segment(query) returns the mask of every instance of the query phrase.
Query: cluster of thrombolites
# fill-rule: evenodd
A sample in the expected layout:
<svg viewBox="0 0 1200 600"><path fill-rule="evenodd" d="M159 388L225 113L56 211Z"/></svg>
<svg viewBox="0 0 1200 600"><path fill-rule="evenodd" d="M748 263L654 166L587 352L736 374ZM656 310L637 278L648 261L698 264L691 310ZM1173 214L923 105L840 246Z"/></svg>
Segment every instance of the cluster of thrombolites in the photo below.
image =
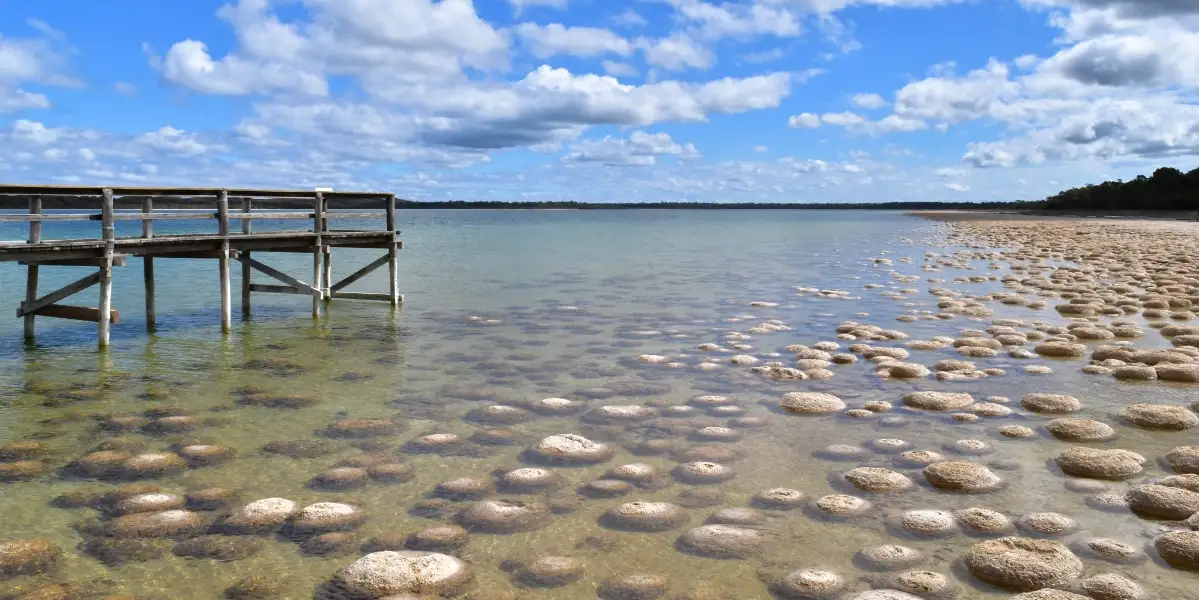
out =
<svg viewBox="0 0 1200 600"><path fill-rule="evenodd" d="M77 549L34 538L0 541L0 576L0 599L126 600L99 582L61 584L65 553L76 552L115 568L170 555L196 560L249 561L270 544L290 544L300 554L339 561L318 590L294 590L285 574L254 573L228 583L227 598L432 599L498 600L531 597L597 597L607 600L732 600L700 567L692 578L639 565L638 556L597 562L599 553L617 557L636 537L688 561L742 561L755 567L756 598L867 600L947 600L957 597L1004 597L1022 600L1144 600L1159 596L1153 573L1197 572L1198 449L1196 392L1198 356L1196 252L1180 253L1137 227L1055 224L1055 237L1074 240L1071 249L1046 241L1045 224L1015 222L988 225L964 223L940 237L948 249L921 257L875 256L863 262L877 278L857 291L796 287L777 300L757 300L738 306L742 313L690 333L643 328L624 331L630 349L655 340L654 353L622 350L617 372L639 376L541 398L499 401L483 393L453 427L417 429L408 418L339 417L304 439L265 442L262 454L321 462L303 481L310 499L246 496L234 488L179 485L180 478L240 459L239 453L207 437L230 417L163 404L136 414L92 414L100 441L75 456L59 456L52 444L32 439L0 445L0 481L52 479L90 482L56 497L51 506L88 513L76 526ZM417 457L492 460L488 476L448 471L401 511L357 501L355 492L418 484ZM799 447L829 469L799 482L784 468L776 486L749 492L738 486L740 461L765 448L787 461ZM864 311L832 324L824 339L798 340L788 310L816 304L834 313L869 301L902 303L897 324L876 322ZM551 531L560 518L595 516L591 535L563 540L560 549L494 557L486 550L496 537ZM236 405L298 411L321 403L316 398L246 389L235 393ZM1066 490L1078 512L1012 508L1012 499L1046 493L1047 481ZM815 449L787 436L847 424L877 432ZM849 552L804 535L801 522L818 522L865 541ZM1056 384L1065 374L1116 389L1118 407ZM1081 516L1099 511L1123 525L1103 534L1088 530ZM701 394L675 399L668 381L697 376ZM88 390L47 390L48 401L74 402ZM559 433L530 435L525 426L551 422ZM866 381L876 394L838 385L851 377ZM931 540L958 540L953 551L928 551ZM500 318L472 317L472 327L502 326ZM796 546L808 548L806 563L786 559ZM980 387L1017 390L1008 396L979 394ZM366 524L383 520L385 533L363 534ZM286 363L249 366L284 373ZM1051 458L1031 462L1032 447Z"/></svg>

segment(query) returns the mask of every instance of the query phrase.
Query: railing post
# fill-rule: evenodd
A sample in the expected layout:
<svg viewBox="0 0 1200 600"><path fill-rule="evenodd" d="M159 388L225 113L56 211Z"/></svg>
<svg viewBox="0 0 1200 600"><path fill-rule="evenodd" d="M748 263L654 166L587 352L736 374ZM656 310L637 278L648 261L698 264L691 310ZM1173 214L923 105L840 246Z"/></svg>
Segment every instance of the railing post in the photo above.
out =
<svg viewBox="0 0 1200 600"><path fill-rule="evenodd" d="M36 300L39 274L39 265L30 261L27 266L26 303L31 303ZM34 339L35 331L35 315L31 313L24 316L24 339L29 340ZM28 244L40 243L42 222L30 220ZM29 202L29 211L31 215L40 214L42 209L42 195L31 196Z"/></svg>
<svg viewBox="0 0 1200 600"><path fill-rule="evenodd" d="M228 190L221 190L218 195L218 208L219 234L222 238L219 256L220 285L221 301L221 326L222 332L228 334L231 330L231 292L229 262L230 247L229 230L228 197Z"/></svg>
<svg viewBox="0 0 1200 600"><path fill-rule="evenodd" d="M396 245L396 238L397 234L395 198L394 194L389 194L386 198L386 229L390 233L388 246L389 268L389 287L390 303L394 306L399 304L398 276L398 253Z"/></svg>
<svg viewBox="0 0 1200 600"><path fill-rule="evenodd" d="M145 255L143 259L145 299L146 324L148 330L153 331L156 327L155 292L154 259L151 255ZM153 221L150 217L153 213L153 197L147 196L142 201L142 211L144 218L142 222L142 232L143 238L153 238Z"/></svg>
<svg viewBox="0 0 1200 600"><path fill-rule="evenodd" d="M103 347L109 346L112 266L115 242L114 209L113 190L105 187L102 192L102 238L105 243L104 253L100 269L100 294L98 324L98 346Z"/></svg>
<svg viewBox="0 0 1200 600"><path fill-rule="evenodd" d="M251 307L251 268L248 263L242 262L241 267L242 291L242 313L244 319L250 317ZM252 207L252 199L248 196L242 198L242 213L247 216L251 215ZM242 234L250 234L252 231L252 220L245 217L242 221ZM250 252L247 250L242 250L245 256L250 258Z"/></svg>
<svg viewBox="0 0 1200 600"><path fill-rule="evenodd" d="M315 192L313 217L314 221L313 272L313 293L312 316L315 318L320 316L320 306L323 296L321 278L322 273L321 264L322 242L322 232L326 229L325 212L325 204L323 192Z"/></svg>

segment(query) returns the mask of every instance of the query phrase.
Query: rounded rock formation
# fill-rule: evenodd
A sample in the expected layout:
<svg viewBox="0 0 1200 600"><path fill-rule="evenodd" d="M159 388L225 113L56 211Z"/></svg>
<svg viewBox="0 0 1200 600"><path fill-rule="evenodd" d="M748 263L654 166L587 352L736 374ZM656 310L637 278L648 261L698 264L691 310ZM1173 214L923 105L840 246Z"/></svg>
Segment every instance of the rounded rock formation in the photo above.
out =
<svg viewBox="0 0 1200 600"><path fill-rule="evenodd" d="M1065 546L1057 542L1011 536L977 543L969 549L964 558L965 567L973 576L987 583L1006 589L1018 591L1030 591L1050 587L1066 585L1079 577L1083 570L1082 562Z"/></svg>
<svg viewBox="0 0 1200 600"><path fill-rule="evenodd" d="M606 511L600 518L600 523L609 528L631 531L642 531L649 532L670 530L682 525L688 520L688 515L679 505L663 502L650 502L638 501L621 504Z"/></svg>
<svg viewBox="0 0 1200 600"><path fill-rule="evenodd" d="M670 472L674 478L684 483L693 484L714 484L727 481L735 476L735 472L730 468L715 462L701 461L696 461L678 465Z"/></svg>
<svg viewBox="0 0 1200 600"><path fill-rule="evenodd" d="M1120 479L1132 476L1142 471L1145 458L1136 452L1120 449L1102 449L1086 447L1073 447L1063 452L1054 460L1063 472L1074 476L1101 479Z"/></svg>
<svg viewBox="0 0 1200 600"><path fill-rule="evenodd" d="M1013 524L1005 515L993 510L976 507L971 507L954 512L959 525L971 533L984 534L999 534L1008 532L1013 529Z"/></svg>
<svg viewBox="0 0 1200 600"><path fill-rule="evenodd" d="M956 521L954 515L948 511L941 510L919 509L904 512L899 519L899 525L904 531L914 534L927 536L932 535L942 535L953 533L956 528Z"/></svg>
<svg viewBox="0 0 1200 600"><path fill-rule="evenodd" d="M1198 556L1200 556L1200 539L1195 531L1173 531L1161 535L1154 539L1153 545L1162 560L1174 569L1193 571L1198 571Z"/></svg>
<svg viewBox="0 0 1200 600"><path fill-rule="evenodd" d="M1057 439L1070 442L1091 442L1104 441L1115 437L1115 432L1111 426L1099 421L1088 419L1060 418L1047 422L1044 427Z"/></svg>
<svg viewBox="0 0 1200 600"><path fill-rule="evenodd" d="M750 557L760 552L768 540L767 534L761 530L731 525L717 524L709 524L690 529L678 538L677 544L680 548L692 553L713 558L738 559Z"/></svg>
<svg viewBox="0 0 1200 600"><path fill-rule="evenodd" d="M869 547L856 552L855 559L871 569L893 571L904 569L919 563L925 560L925 556L921 551L908 547L892 544L887 544L879 546Z"/></svg>
<svg viewBox="0 0 1200 600"><path fill-rule="evenodd" d="M1138 403L1129 405L1122 409L1119 414L1122 419L1139 428L1157 430L1174 430L1179 431L1196 428L1199 421L1194 413L1181 406L1161 404Z"/></svg>
<svg viewBox="0 0 1200 600"><path fill-rule="evenodd" d="M772 488L758 492L751 500L752 505L762 508L776 510L787 510L801 506L804 502L806 498L805 494L801 491L789 488Z"/></svg>
<svg viewBox="0 0 1200 600"><path fill-rule="evenodd" d="M1141 515L1172 520L1182 520L1197 512L1200 507L1200 494L1189 490L1173 487L1151 484L1135 486L1126 493L1125 498L1131 510Z"/></svg>
<svg viewBox="0 0 1200 600"><path fill-rule="evenodd" d="M1077 398L1065 394L1043 393L1027 393L1021 400L1022 407L1033 412L1047 414L1061 414L1077 412L1083 407Z"/></svg>
<svg viewBox="0 0 1200 600"><path fill-rule="evenodd" d="M122 516L105 523L103 532L110 537L126 538L189 537L203 531L208 524L205 519L195 512L179 509L158 512L136 513Z"/></svg>
<svg viewBox="0 0 1200 600"><path fill-rule="evenodd" d="M417 551L383 551L368 554L337 572L334 581L349 593L368 598L383 598L389 596L407 594L448 594L463 589L474 577L470 564L452 556L437 553Z"/></svg>
<svg viewBox="0 0 1200 600"><path fill-rule="evenodd" d="M47 541L39 539L19 539L0 542L0 580L21 575L33 575L46 571L55 565L62 557L62 550L57 546Z"/></svg>
<svg viewBox="0 0 1200 600"><path fill-rule="evenodd" d="M844 474L845 479L859 489L872 492L891 492L909 489L913 486L912 481L906 476L898 472L878 467L858 467Z"/></svg>
<svg viewBox="0 0 1200 600"><path fill-rule="evenodd" d="M290 525L296 531L302 533L319 533L350 530L356 528L366 520L366 514L358 508L349 504L334 502L319 502L303 507L292 519Z"/></svg>
<svg viewBox="0 0 1200 600"><path fill-rule="evenodd" d="M1079 587L1095 600L1139 600L1145 596L1145 592L1142 587L1130 579L1114 573L1105 573L1086 578L1079 582Z"/></svg>
<svg viewBox="0 0 1200 600"><path fill-rule="evenodd" d="M823 414L841 411L847 407L840 398L831 394L815 392L790 392L784 395L779 402L779 408L787 412L795 414Z"/></svg>
<svg viewBox="0 0 1200 600"><path fill-rule="evenodd" d="M607 444L596 442L575 434L561 434L546 437L529 450L529 455L541 461L553 464L574 465L601 463L611 459L615 453L615 449Z"/></svg>
<svg viewBox="0 0 1200 600"><path fill-rule="evenodd" d="M986 466L967 461L942 461L928 465L922 471L925 478L929 483L940 490L960 492L977 492L993 489L1001 483L1000 477L996 475Z"/></svg>
<svg viewBox="0 0 1200 600"><path fill-rule="evenodd" d="M781 577L772 587L776 593L786 598L807 598L831 595L841 589L845 584L844 580L836 573L824 570L807 568L792 571Z"/></svg>
<svg viewBox="0 0 1200 600"><path fill-rule="evenodd" d="M933 411L952 411L962 409L974 403L974 399L970 394L964 393L925 391L918 391L905 394L902 399L905 405L914 408Z"/></svg>
<svg viewBox="0 0 1200 600"><path fill-rule="evenodd" d="M844 517L861 513L869 509L871 505L869 501L853 496L841 494L830 494L817 499L814 504L815 508L832 517Z"/></svg>
<svg viewBox="0 0 1200 600"><path fill-rule="evenodd" d="M597 589L598 596L604 600L653 600L662 596L669 590L670 582L665 576L645 573L634 573L610 578L601 582Z"/></svg>
<svg viewBox="0 0 1200 600"><path fill-rule="evenodd" d="M1197 474L1200 461L1200 447L1194 445L1189 446L1179 446L1169 451L1164 457L1164 462L1175 472L1181 474Z"/></svg>
<svg viewBox="0 0 1200 600"><path fill-rule="evenodd" d="M442 552L454 550L461 548L469 542L469 533L465 528L455 525L440 525L421 530L410 535L404 541L404 547L411 550Z"/></svg>
<svg viewBox="0 0 1200 600"><path fill-rule="evenodd" d="M544 504L536 502L522 502L507 500L486 500L477 502L461 510L457 515L457 521L468 530L487 533L510 533L536 530L548 525L551 510Z"/></svg>
<svg viewBox="0 0 1200 600"><path fill-rule="evenodd" d="M584 564L576 558L561 556L545 556L537 559L522 568L517 576L524 583L528 585L546 587L556 587L569 584L582 578L584 573Z"/></svg>
<svg viewBox="0 0 1200 600"><path fill-rule="evenodd" d="M298 511L299 507L294 501L282 498L267 498L252 502L235 511L226 518L224 522L225 527L236 531L247 532L271 530L282 525Z"/></svg>

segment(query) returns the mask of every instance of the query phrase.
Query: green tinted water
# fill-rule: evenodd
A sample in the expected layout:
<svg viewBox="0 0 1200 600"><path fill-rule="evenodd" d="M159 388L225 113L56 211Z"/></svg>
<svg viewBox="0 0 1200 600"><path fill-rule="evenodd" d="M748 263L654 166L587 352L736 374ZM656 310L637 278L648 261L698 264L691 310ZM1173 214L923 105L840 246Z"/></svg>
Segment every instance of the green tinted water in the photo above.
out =
<svg viewBox="0 0 1200 600"><path fill-rule="evenodd" d="M404 442L429 432L469 435L482 426L462 418L468 409L489 404L520 404L624 381L650 385L649 395L618 395L588 404L681 404L697 394L726 394L768 426L744 431L735 479L720 485L725 500L712 508L688 508L692 526L721 506L743 506L758 490L775 487L799 488L811 498L847 490L840 474L860 464L893 467L893 456L873 453L858 461L836 462L813 456L824 446L896 437L933 451L961 438L985 439L997 452L976 460L991 464L1008 482L1001 491L976 495L945 494L922 486L911 492L870 496L875 508L851 521L830 521L804 509L769 514L766 527L775 537L763 556L747 560L718 560L682 553L673 545L680 532L624 533L601 528L597 517L616 504L637 499L675 501L688 486L679 483L609 499L584 498L537 531L507 535L474 534L459 555L476 565L476 589L533 599L594 597L598 581L630 572L657 572L670 577L674 594L705 583L723 598L771 598L760 575L815 566L840 573L857 590L875 583L851 558L861 548L895 542L924 550L931 558L921 567L957 578L960 598L1001 598L1007 594L972 580L955 562L977 538L914 539L890 526L904 509L987 507L1017 518L1030 512L1061 511L1080 524L1064 541L1102 535L1144 545L1157 526L1130 513L1094 510L1047 461L1068 446L1048 436L1016 441L995 434L999 424L1036 426L1041 417L1020 414L961 424L941 415L896 410L904 419L787 416L768 409L787 390L829 391L855 407L868 400L898 401L911 389L942 389L1018 399L1033 390L1069 393L1085 401L1084 415L1115 424L1120 441L1107 444L1158 457L1174 446L1195 442L1195 433L1148 432L1119 425L1114 413L1133 399L1183 404L1195 397L1195 387L1160 383L1120 384L1079 374L1077 361L1032 360L1055 368L1053 375L1028 375L1008 356L975 360L981 366L1006 368L1007 375L968 382L890 381L874 376L869 362L834 367L829 381L773 382L728 363L709 371L693 367L708 355L694 348L769 319L783 320L792 330L753 336L745 353L792 362L785 345L832 340L837 323L853 319L907 332L915 340L986 326L986 320L895 322L906 309L937 310L924 279L982 272L951 269L924 274L919 267L938 226L899 214L823 212L642 212L411 211L401 214L406 247L401 267L402 311L374 303L334 301L318 321L310 318L308 299L257 294L253 318L222 338L218 329L215 265L210 261L159 261L158 333L143 331L139 261L117 271L113 305L124 313L106 353L94 350L94 326L40 319L37 345L23 346L18 319L0 319L0 443L34 439L50 445L47 463L56 469L117 435L155 452L179 443L214 443L237 451L233 460L147 481L177 494L215 486L235 488L243 501L282 496L301 503L339 499L358 503L370 516L348 554L306 556L295 541L270 537L253 557L227 562L173 556L169 541L154 559L108 566L82 549L79 526L101 515L91 508L56 508L56 496L118 485L48 473L28 481L0 484L0 539L47 538L67 551L57 571L0 582L14 591L54 582L87 583L86 588L144 598L220 598L227 587L246 575L261 574L285 581L284 598L310 598L374 536L408 534L439 523L411 511L439 482L467 475L491 480L493 471L518 466L520 450L554 433L578 433L620 446L616 458L600 466L558 469L567 484L553 495L559 501L615 465L645 461L667 474L677 463L665 455L633 455L639 441L671 433L636 426L584 424L579 417L541 417L515 425L518 446L472 446L468 456L405 453ZM393 418L405 423L405 431L371 441L414 467L412 481L335 492L310 489L313 476L363 450L334 439L335 452L316 458L290 458L261 451L269 441L319 440L328 424L343 418ZM554 589L518 587L501 566L544 555L573 555L585 560L583 580ZM1119 566L1084 558L1086 573L1121 572L1163 598L1194 595L1197 577L1151 561ZM185 434L113 433L98 426L102 419L172 406L200 419L201 427ZM318 403L298 410L245 405L236 402L244 388L316 399ZM23 268L0 266L0 306L15 307L23 291ZM1056 314L994 304L995 315L1060 322ZM335 253L335 276L374 259L370 252ZM292 273L309 273L309 258L271 255L270 262ZM797 295L792 286L849 290L852 300ZM688 368L639 364L640 354L676 355ZM49 269L42 290L80 275L68 269ZM947 349L913 353L925 365L958 355ZM47 238L80 235L68 225L47 225ZM909 287L922 290L900 302L878 294ZM912 257L914 262L876 267L871 257ZM376 273L355 288L379 292L385 284ZM976 293L999 289L994 282L955 287ZM21 230L0 227L0 239L23 238ZM724 424L725 418L700 416L692 425ZM1168 346L1151 331L1141 346ZM908 284L888 275L893 271L921 278ZM751 308L750 301L778 302L776 308ZM1166 474L1151 459L1146 477ZM920 482L918 469L897 468Z"/></svg>

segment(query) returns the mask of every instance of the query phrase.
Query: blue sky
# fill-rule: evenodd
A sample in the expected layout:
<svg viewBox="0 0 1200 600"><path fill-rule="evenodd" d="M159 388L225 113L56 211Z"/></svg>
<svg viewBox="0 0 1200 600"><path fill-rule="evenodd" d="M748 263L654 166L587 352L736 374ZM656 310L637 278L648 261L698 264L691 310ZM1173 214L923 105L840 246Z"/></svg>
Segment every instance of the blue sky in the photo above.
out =
<svg viewBox="0 0 1200 600"><path fill-rule="evenodd" d="M53 3L0 3L0 182L220 185L387 190L420 199L779 201L1001 200L1038 198L1070 186L1147 172L1165 164L1191 170L1198 163L1198 18L1195 0L746 0L725 2L701 0L246 0L169 3L129 0L118 5L67 0Z"/></svg>

